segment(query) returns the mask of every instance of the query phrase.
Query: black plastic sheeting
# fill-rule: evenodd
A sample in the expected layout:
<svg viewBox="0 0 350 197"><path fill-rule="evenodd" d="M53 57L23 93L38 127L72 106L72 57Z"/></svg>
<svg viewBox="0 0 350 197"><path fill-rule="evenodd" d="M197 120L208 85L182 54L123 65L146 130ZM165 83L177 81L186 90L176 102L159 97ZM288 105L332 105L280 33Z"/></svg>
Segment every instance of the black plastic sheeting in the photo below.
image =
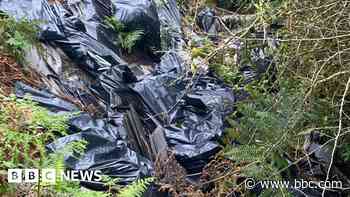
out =
<svg viewBox="0 0 350 197"><path fill-rule="evenodd" d="M199 172L210 159L210 157L216 154L220 149L219 145L215 142L223 133L224 127L224 117L233 112L233 105L235 101L235 97L230 88L224 86L218 79L200 75L195 76L191 79L186 79L178 80L182 73L179 67L181 61L179 56L175 53L169 53L163 56L163 62L157 67L162 67L163 72L160 70L158 75L152 75L140 82L135 84L134 90L139 93L151 112L162 124L165 130L165 136L170 147L174 149L177 158L182 165L191 173ZM169 62L178 62L171 67Z"/></svg>
<svg viewBox="0 0 350 197"><path fill-rule="evenodd" d="M153 49L158 50L160 47L160 24L155 3L153 1L145 0L132 1L130 0L106 0L108 1L93 0L97 13L97 14L102 22L106 17L114 17L124 24L126 25L127 29L131 31L140 29L143 30L144 35L143 39L139 43L143 43L143 47L149 50Z"/></svg>
<svg viewBox="0 0 350 197"><path fill-rule="evenodd" d="M276 67L275 62L274 62L272 57L265 55L265 53L263 49L259 48L253 48L251 52L251 58L253 65L245 65L241 66L240 71L242 74L244 78L244 83L247 84L257 80L263 79L261 78L268 73L270 77L268 80L272 82L276 80L276 72L277 74Z"/></svg>
<svg viewBox="0 0 350 197"><path fill-rule="evenodd" d="M197 23L199 26L201 28L206 32L210 34L215 35L219 32L220 28L220 24L219 20L216 15L215 10L211 8L205 8L198 13L197 22Z"/></svg>
<svg viewBox="0 0 350 197"><path fill-rule="evenodd" d="M53 151L62 149L65 145L78 140L84 140L88 142L85 152L82 157L75 157L71 156L66 158L66 166L71 169L88 170L100 170L105 175L115 178L119 178L120 183L128 183L140 178L150 176L152 175L152 165L150 161L129 148L128 148L125 137L127 132L123 126L123 115L119 114L111 120L103 119L93 119L87 114L82 114L72 119L71 118L69 126L71 131L76 131L77 133L59 139L55 142L48 145L49 150ZM102 183L81 183L85 186L101 190L105 187Z"/></svg>
<svg viewBox="0 0 350 197"><path fill-rule="evenodd" d="M16 97L21 98L25 98L26 96L30 96L31 100L32 100L38 103L42 106L45 107L50 108L51 111L56 112L69 112L78 111L78 107L71 103L66 101L65 100L54 95L47 90L43 89L44 90L39 90L31 87L23 83L19 82L18 81L15 85L15 87Z"/></svg>
<svg viewBox="0 0 350 197"><path fill-rule="evenodd" d="M151 176L153 171L152 164L150 160L142 156L129 148L127 144L127 138L128 132L124 126L124 115L121 113L114 114L108 118L95 119L86 113L81 113L69 120L69 131L71 135L60 138L47 146L49 152L54 152L62 149L68 144L76 141L85 140L87 144L86 150L82 156L77 157L73 155L67 155L65 159L65 164L69 169L90 170L99 170L105 175L119 179L121 184L126 184L143 177ZM56 113L78 112L78 108L73 104L55 96L46 90L39 90L28 86L20 82L16 82L16 97L23 98L28 95L34 101ZM101 190L105 188L104 184L99 182L89 183L81 183L87 187L98 190Z"/></svg>
<svg viewBox="0 0 350 197"><path fill-rule="evenodd" d="M190 93L185 96L185 103L181 106L179 106L171 121L171 126L166 127L165 135L170 144L175 146L175 151L179 160L187 170L194 173L199 172L204 165L210 160L210 156L214 155L220 148L215 141L223 134L224 126L224 117L233 112L232 106L235 100L231 90L228 88L223 88L208 79L200 79L197 86Z"/></svg>
<svg viewBox="0 0 350 197"><path fill-rule="evenodd" d="M186 63L182 55L183 42L181 28L181 19L175 0L168 0L157 4L152 1L144 0L118 0L104 1L90 0L59 3L50 3L45 0L24 0L20 3L9 0L0 0L0 9L8 14L17 18L26 17L32 20L41 20L39 38L46 44L60 48L73 62L93 78L93 82L84 88L80 82L74 83L62 80L59 76L55 76L65 93L78 99L83 105L90 103L103 106L103 118L92 117L84 113L70 120L70 135L59 139L48 146L49 151L55 151L73 141L84 139L88 142L86 153L78 159L69 155L65 159L67 167L74 169L97 169L110 176L121 178L121 184L127 184L138 178L153 175L152 160L156 153L150 151L150 136L156 128L161 128L164 133L167 145L174 151L179 162L186 168L189 173L200 172L204 165L219 151L220 147L216 141L224 132L224 117L233 111L232 107L236 99L230 88L225 86L219 79L203 74L192 76L186 75ZM151 74L145 74L141 80L135 76L129 65L119 56L119 48L111 42L110 32L103 23L104 16L115 16L132 30L141 29L145 31L144 44L151 48L160 48L165 52ZM55 112L77 111L77 106L61 99L46 91L31 88L23 84L18 84L17 95L22 98L25 94L31 94L33 100ZM83 184L95 189L102 189L102 185L98 183Z"/></svg>
<svg viewBox="0 0 350 197"><path fill-rule="evenodd" d="M167 51L171 50L180 51L182 50L183 43L184 44L182 36L181 23L181 18L179 10L177 7L177 1L175 0L160 0L160 5L157 5L158 15L160 21L160 25L161 47L162 51Z"/></svg>

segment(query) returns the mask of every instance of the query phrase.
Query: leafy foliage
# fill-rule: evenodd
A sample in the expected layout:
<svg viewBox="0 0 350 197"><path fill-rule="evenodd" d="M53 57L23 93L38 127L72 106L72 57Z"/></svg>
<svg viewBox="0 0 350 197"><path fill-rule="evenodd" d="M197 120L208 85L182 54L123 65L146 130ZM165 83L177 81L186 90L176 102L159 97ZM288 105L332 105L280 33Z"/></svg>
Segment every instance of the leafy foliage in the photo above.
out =
<svg viewBox="0 0 350 197"><path fill-rule="evenodd" d="M339 125L340 117L339 110L348 77L347 61L349 53L346 47L348 41L347 37L349 30L343 20L349 15L344 13L350 8L339 2L330 1L324 2L310 1L306 2L284 1L274 4L269 1L260 1L254 5L256 9L257 22L254 26L255 30L264 32L264 38L252 39L252 34L248 34L249 40L245 42L248 47L260 42L265 47L268 38L266 32L271 32L274 38L281 41L277 49L271 49L269 54L273 56L277 66L278 77L272 84L268 82L270 78L269 73L261 80L245 86L244 88L250 95L248 100L237 105L237 112L227 122L232 126L227 130L228 134L224 140L226 144L232 142L232 138L244 145L235 147L227 146L225 155L242 167L240 173L247 177L253 177L259 180L278 180L282 178L282 172L285 180L289 165L284 157L297 161L307 157L303 149L305 131L309 132L316 130L323 136L318 143L322 144L325 140L334 139L336 129L344 136L335 147L339 154L332 155L334 160L344 164L349 162L349 137L345 135L348 129ZM276 32L269 29L272 24L281 19L288 23ZM265 196L282 196L282 191L264 190ZM349 114L349 109L345 104L343 114ZM342 123L349 127L349 122L344 119ZM307 175L311 179L318 178ZM333 25L336 29L328 28ZM345 95L345 101L349 96Z"/></svg>
<svg viewBox="0 0 350 197"><path fill-rule="evenodd" d="M126 187L120 190L117 195L119 197L142 197L142 194L146 191L148 187L154 180L154 179L155 178L152 177L148 178L137 180Z"/></svg>
<svg viewBox="0 0 350 197"><path fill-rule="evenodd" d="M126 49L130 54L132 50L132 49L135 45L137 41L141 39L144 33L143 34L143 30L137 30L128 33L123 35L122 34L121 43L122 48Z"/></svg>
<svg viewBox="0 0 350 197"><path fill-rule="evenodd" d="M241 145L243 146L235 147L229 147L228 151L224 154L233 160L237 161L238 162L244 162L244 163L248 162L261 161L263 158L264 149L261 148L254 145Z"/></svg>
<svg viewBox="0 0 350 197"><path fill-rule="evenodd" d="M341 150L342 150L341 152L341 156L343 160L347 162L350 161L350 144L346 143L342 145Z"/></svg>
<svg viewBox="0 0 350 197"><path fill-rule="evenodd" d="M279 170L288 167L288 162L280 155L289 154L289 150L293 150L298 143L302 140L298 134L298 132L308 120L308 114L303 107L303 92L302 88L299 84L281 80L278 85L280 92L274 93L269 92L264 80L247 85L244 89L250 93L250 100L237 104L238 113L234 114L234 119L239 121L229 121L232 128L238 128L227 131L236 133L228 135L244 144L236 147L227 146L225 155L242 166L241 174L247 177L252 177L258 180L283 180ZM281 193L289 193L284 190L279 191L273 191L275 196L282 195Z"/></svg>
<svg viewBox="0 0 350 197"><path fill-rule="evenodd" d="M251 84L248 85L244 88L251 94L251 100L246 102L242 102L238 104L239 120L239 124L233 125L239 128L241 133L240 140L246 143L255 143L263 145L275 144L292 136L297 134L296 132L298 128L307 118L307 114L303 108L303 104L302 87L295 87L287 82L282 82L278 93L274 94L269 93L264 87ZM289 144L282 143L280 148L284 149ZM291 144L295 142L290 140Z"/></svg>
<svg viewBox="0 0 350 197"><path fill-rule="evenodd" d="M45 150L45 145L49 142L55 140L57 136L62 136L66 135L67 125L67 118L74 114L60 115L56 115L51 113L46 109L39 106L28 98L24 99L18 99L13 96L7 97L0 95L0 169L5 170L11 168L34 168L39 169L50 168L54 169L58 172L65 170L64 157L70 154L77 156L83 154L86 145L86 141L77 141L68 145L54 153L47 154ZM83 191L78 183L62 181L58 175L55 184L41 182L34 187L38 194L45 194L45 196L97 196L106 197L107 195L100 192L88 191ZM21 185L11 185L3 183L0 189L1 193L13 192L12 190Z"/></svg>
<svg viewBox="0 0 350 197"><path fill-rule="evenodd" d="M107 17L105 21L108 26L114 30L117 35L118 41L123 49L127 50L128 53L131 53L133 49L137 42L138 41L142 38L144 34L143 30L128 31L125 25L114 17Z"/></svg>
<svg viewBox="0 0 350 197"><path fill-rule="evenodd" d="M0 39L0 51L11 54L13 56L20 62L23 63L24 60L25 50L28 50L31 46L36 44L38 42L37 37L38 30L37 25L40 23L35 21L30 21L26 19L17 20L11 17L3 15L0 15L0 34L2 35Z"/></svg>
<svg viewBox="0 0 350 197"><path fill-rule="evenodd" d="M65 197L69 196L70 197L81 197L85 196L90 197L108 197L111 195L107 193L81 189L79 182L74 182L64 181L58 176L56 176L56 180L54 184L50 183L42 182L41 180L40 185L41 194L42 192L46 196ZM56 173L61 172L65 170L64 157L68 155L73 155L78 158L84 153L87 143L87 142L82 140L80 141L76 141L69 144L54 153L48 155L47 159L43 162L43 167L48 168L56 169Z"/></svg>
<svg viewBox="0 0 350 197"><path fill-rule="evenodd" d="M14 96L10 97L5 97L1 96L0 107L0 153L1 158L0 163L0 169L17 168L40 167L42 160L45 160L46 156L45 151L45 144L50 141L54 140L56 135L66 135L66 122L68 115L55 115L51 114L45 109L37 105L29 99L16 99ZM37 158L43 159L39 161Z"/></svg>

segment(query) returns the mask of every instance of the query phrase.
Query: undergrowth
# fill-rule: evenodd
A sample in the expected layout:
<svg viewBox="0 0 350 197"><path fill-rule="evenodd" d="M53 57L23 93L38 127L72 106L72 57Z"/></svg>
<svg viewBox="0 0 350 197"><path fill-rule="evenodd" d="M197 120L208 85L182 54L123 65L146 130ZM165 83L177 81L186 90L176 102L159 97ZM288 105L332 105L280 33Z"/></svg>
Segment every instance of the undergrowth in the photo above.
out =
<svg viewBox="0 0 350 197"><path fill-rule="evenodd" d="M228 145L225 149L225 156L242 165L241 174L247 177L253 177L257 180L284 180L280 170L288 167L289 163L286 161L285 156L289 158L294 158L293 151L299 151L303 141L303 136L299 135L303 128L309 117L309 112L304 110L303 105L302 88L298 86L294 86L285 82L281 82L279 93L273 94L261 88L247 86L246 89L251 95L250 99L244 102L240 102L237 106L237 113L233 115L232 119L228 121L231 129L227 129L231 140L234 139L243 145L235 146ZM271 195L278 196L285 196L289 194L286 190L269 191L265 191L267 196ZM287 169L284 173L288 173Z"/></svg>
<svg viewBox="0 0 350 197"><path fill-rule="evenodd" d="M1 95L0 110L0 136L1 144L0 154L0 169L34 167L40 167L43 161L46 157L45 148L46 143L54 140L56 136L65 135L67 127L66 121L67 119L67 115L53 115L49 113L49 111L37 105L29 99L17 99L13 96L5 97Z"/></svg>
<svg viewBox="0 0 350 197"><path fill-rule="evenodd" d="M349 88L350 84L349 45L350 30L348 21L350 6L348 2L340 1L294 1L284 0L268 1L264 0L248 1L192 1L192 7L187 8L190 15L185 17L188 24L193 24L194 18L202 8L207 7L219 6L220 10L215 7L218 20L224 20L219 14L234 15L239 12L254 14L254 21L238 31L227 24L220 23L227 26L214 39L210 39L206 33L196 29L196 33L205 38L198 44L190 42L189 46L193 61L198 58L208 66L221 79L236 90L244 90L248 95L248 100L240 101L236 104L237 111L225 120L228 125L222 142L225 147L223 155L236 163L239 167L239 176L255 178L257 180L283 180L292 178L293 166L298 166L301 161L308 162L313 153L307 153L306 148L310 143L307 136L316 133L321 136L316 143L321 147L325 146L329 149L327 160L331 166L322 165L325 170L321 178L301 173L298 178L303 177L312 180L325 181L341 175L334 175L334 168L349 165L350 152L349 123ZM254 70L259 70L259 61L255 61L251 51L256 48L261 48L265 57L271 57L271 61L275 63L272 70L264 73L258 73L262 77L254 82L248 84L240 69L244 66L248 66ZM288 196L290 191L275 189L263 190L261 196ZM255 190L243 190L244 195L254 195ZM346 169L340 169L341 174L350 175ZM234 188L241 193L242 184ZM324 196L328 196L323 189L319 188ZM245 11L241 10L239 5L244 5ZM239 43L237 48L232 43Z"/></svg>
<svg viewBox="0 0 350 197"><path fill-rule="evenodd" d="M73 142L58 150L54 153L47 153L45 145L53 141L58 137L66 136L68 127L67 121L73 114L56 115L44 108L39 106L29 98L19 99L14 96L6 97L0 94L0 172L4 172L8 169L55 169L57 173L66 170L64 162L64 158L68 155L72 155L78 159L84 153L87 142L82 140ZM82 190L78 182L63 181L59 176L56 176L56 180L54 184L39 180L39 183L33 183L31 187L27 188L22 184L13 184L7 183L5 174L1 173L0 180L1 184L0 191L0 195L12 194L21 195L52 196L70 196L74 197L91 196L105 197L116 196L111 191L106 193L87 190ZM149 185L153 180L152 178L138 180L124 188L118 187L118 197L140 197L146 190ZM111 182L110 187L115 186L119 182Z"/></svg>
<svg viewBox="0 0 350 197"><path fill-rule="evenodd" d="M18 20L12 17L0 13L0 34L2 35L0 38L0 52L7 53L16 58L19 63L25 63L25 51L30 49L31 45L37 45L38 41L38 29L39 21L30 21L24 18Z"/></svg>
<svg viewBox="0 0 350 197"><path fill-rule="evenodd" d="M148 178L137 180L132 183L126 187L120 190L117 194L118 197L142 197L144 192L146 191L148 187L154 180L153 176L152 178Z"/></svg>
<svg viewBox="0 0 350 197"><path fill-rule="evenodd" d="M63 160L65 155L73 151L82 153L85 145L82 141L75 142L56 153L48 154L46 150L45 145L59 137L67 134L67 119L73 114L59 115L54 115L44 108L39 106L28 98L22 99L18 99L14 96L6 97L0 94L0 170L15 169L36 169L53 168L58 170L64 170L64 165ZM55 186L49 185L40 181L40 184L34 184L32 188L26 188L21 184L9 184L3 176L0 180L1 184L0 194L16 193L16 195L31 194L39 196L48 196L52 192L47 192L54 188L56 189L53 194L57 195L66 190L74 188L72 184L64 183L58 179ZM75 187L75 191L79 191L79 187ZM41 193L45 191L45 195Z"/></svg>
<svg viewBox="0 0 350 197"><path fill-rule="evenodd" d="M129 53L131 53L137 42L142 38L144 34L143 30L139 30L129 31L125 25L114 17L107 17L105 21L108 26L113 29L117 37L117 39L116 44L120 44L121 47Z"/></svg>
<svg viewBox="0 0 350 197"><path fill-rule="evenodd" d="M184 20L186 25L194 27L198 11L205 6L219 6L222 12L231 14L236 12L254 14L254 21L239 31L227 28L218 35L219 40L211 39L204 32L198 32L205 39L190 42L189 49L193 61L198 60L205 62L213 73L236 90L244 90L248 95L248 100L237 102L236 112L226 119L228 128L222 141L225 148L221 155L234 162L235 176L260 180L282 180L290 178L292 173L291 164L298 165L299 161L309 161L310 154L306 152L304 147L309 143L304 137L313 133L319 133L321 138L317 143L321 146L329 142L332 151L327 159L330 165L321 167L326 168L323 178L307 176L307 178L318 181L331 179L332 169L339 164L348 167L350 160L349 114L350 58L350 34L349 19L350 7L349 2L328 0L323 1L261 0L243 0L193 1L187 2L182 0L177 3L189 11ZM62 156L67 153L48 156L45 152L45 144L55 139L56 135L66 135L66 117L53 115L29 100L1 97L0 108L0 169L14 168L39 167L52 164L58 169L64 168ZM25 50L36 41L36 29L34 23L23 20L17 21L9 17L2 16L0 20L1 46L0 50L11 54L21 61ZM257 81L250 83L245 82L240 69L241 64L257 69L251 55L251 50L257 47L264 48L267 56L271 56L276 68L273 73L267 72ZM106 24L113 29L117 38L117 44L130 53L143 35L142 30L129 31L124 24L114 18L106 18ZM65 194L80 196L110 196L117 181L109 179L110 193L82 193L78 185L59 183L55 188ZM141 196L153 179L138 180L122 190L119 186L117 196ZM291 192L284 189L267 189L260 196L289 196ZM233 188L247 196L255 193L239 184ZM67 151L83 152L82 144L76 144ZM237 41L239 45L236 50L228 40ZM221 177L214 181L225 183L225 179ZM350 175L346 170L340 169L346 176ZM280 27L275 28L277 23L281 23Z"/></svg>

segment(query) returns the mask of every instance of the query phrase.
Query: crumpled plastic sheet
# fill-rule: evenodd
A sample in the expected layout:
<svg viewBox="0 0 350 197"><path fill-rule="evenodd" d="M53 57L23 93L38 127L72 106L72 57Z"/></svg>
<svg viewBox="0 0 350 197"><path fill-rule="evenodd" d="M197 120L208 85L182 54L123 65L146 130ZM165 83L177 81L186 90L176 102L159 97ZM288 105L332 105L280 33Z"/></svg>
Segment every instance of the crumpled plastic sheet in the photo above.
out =
<svg viewBox="0 0 350 197"><path fill-rule="evenodd" d="M169 51L161 57L161 62L158 64L157 64L155 69L156 73L160 74L163 73L175 72L176 73L184 73L185 71L185 62L179 54L174 51L170 50L172 51Z"/></svg>
<svg viewBox="0 0 350 197"><path fill-rule="evenodd" d="M185 76L186 71L184 58L180 52L183 45L180 14L177 8L175 0L168 0L160 4L156 4L151 1L142 0L138 1L99 1L95 0L77 1L69 1L62 4L56 3L49 3L45 0L25 0L20 4L14 1L2 0L0 4L0 9L17 18L25 16L31 20L44 19L40 27L40 39L45 43L58 47L81 68L92 76L95 81L88 86L88 93L84 89L82 84L65 81L60 81L67 94L79 97L83 104L90 103L96 103L96 98L105 109L104 118L96 119L84 114L70 121L72 135L64 137L48 146L50 150L54 151L68 143L76 140L83 139L89 142L86 154L79 160L67 156L66 163L70 168L79 169L101 169L105 174L121 178L123 183L127 184L137 178L152 175L152 167L149 160L129 148L126 143L129 139L128 131L125 129L123 113L129 111L131 105L139 115L145 131L150 133L157 127L163 127L169 147L174 150L179 161L190 173L199 171L220 148L216 141L223 133L225 116L233 111L232 107L235 99L231 89L222 84L220 80L202 74L194 76ZM162 49L170 50L161 57L161 62L155 66L154 72L144 76L140 82L136 77L125 61L118 56L118 48L113 45L108 45L108 32L101 22L103 16L112 14L127 23L129 28L143 28L148 35L160 37L163 43ZM75 111L75 105L66 103L50 94L31 88L29 92L34 100L55 111ZM100 188L100 184L96 183L89 187ZM19 89L18 95L23 96L23 90ZM116 6L117 10L111 7Z"/></svg>
<svg viewBox="0 0 350 197"><path fill-rule="evenodd" d="M158 49L160 48L160 23L158 18L156 6L154 1L144 0L139 0L135 1L129 0L107 0L103 1L97 0L92 0L96 8L98 16L102 22L106 17L113 16L121 22L127 26L128 30L143 30L144 36L141 43L143 43L144 47L151 49L151 48Z"/></svg>
<svg viewBox="0 0 350 197"><path fill-rule="evenodd" d="M155 1L159 3L157 5L158 15L160 22L161 47L162 51L182 51L183 49L184 43L182 35L181 24L181 17L179 9L178 9L176 0L161 0L159 1Z"/></svg>
<svg viewBox="0 0 350 197"><path fill-rule="evenodd" d="M235 98L230 88L224 88L217 85L215 88L215 83L203 78L199 80L198 85L189 93L184 98L184 103L178 106L175 112L171 118L170 126L165 127L165 136L171 146L174 146L176 156L182 165L186 168L188 172L193 173L200 172L203 167L210 161L211 157L220 150L220 146L215 142L222 136L224 128L224 117L234 111L232 107L235 101Z"/></svg>
<svg viewBox="0 0 350 197"><path fill-rule="evenodd" d="M75 141L84 140L88 142L86 150L82 156L76 157L69 155L65 158L67 167L71 169L88 170L100 170L105 175L115 178L120 178L120 183L123 184L129 183L139 178L150 176L153 169L151 162L147 159L141 156L134 151L128 148L126 141L126 131L123 125L123 114L116 114L112 120L104 119L93 119L87 114L84 113L71 119L69 125L71 131L76 131L77 133L61 138L46 147L51 151L56 151L61 149L68 144ZM103 183L83 183L81 184L94 189L103 189L104 187Z"/></svg>
<svg viewBox="0 0 350 197"><path fill-rule="evenodd" d="M220 28L220 23L217 17L216 18L215 10L211 8L205 8L198 13L197 22L197 23L199 26L201 28L206 32L210 34L215 35L219 32Z"/></svg>
<svg viewBox="0 0 350 197"><path fill-rule="evenodd" d="M73 104L63 99L56 96L50 92L44 89L45 90L39 90L25 84L21 82L16 82L15 87L16 97L20 98L24 98L28 96L30 99L40 104L44 107L50 108L52 112L67 112L78 111L78 108Z"/></svg>
<svg viewBox="0 0 350 197"><path fill-rule="evenodd" d="M22 4L12 1L0 1L0 9L10 15L19 19L25 17L31 20L41 20L39 38L47 44L51 44L57 46L79 66L95 78L96 82L88 87L91 92L105 104L107 112L107 120L94 120L90 119L85 116L81 116L80 124L73 127L78 132L66 137L60 139L56 142L48 146L53 150L75 140L83 139L89 142L86 154L79 160L75 160L72 157L66 158L66 163L70 168L79 169L101 169L105 174L122 178L121 183L126 184L145 176L150 176L152 173L152 166L149 160L144 158L139 154L127 147L126 138L126 133L123 128L122 117L120 113L113 113L110 109L120 103L114 103L114 95L122 95L123 91L128 91L127 83L134 82L135 78L124 61L111 49L102 44L98 39L99 35L96 28L100 25L95 21L99 21L88 13L85 15L81 8L93 11L91 1L82 1L86 4L81 5L81 2L74 2L70 1L62 4L56 3L50 3L45 0L24 0ZM35 89L19 83L16 93L18 97L22 97L26 94L30 94L33 100L53 111L59 113L64 112L77 111L78 109L75 105L57 97L47 91ZM87 101L91 100L90 95L84 91L81 84L67 81L61 81L59 82L69 95L74 95L85 98L80 99ZM94 183L92 187L98 189L100 184ZM118 122L118 126L112 124ZM22 12L27 14L21 16Z"/></svg>
<svg viewBox="0 0 350 197"><path fill-rule="evenodd" d="M244 83L247 84L252 82L256 80L260 80L264 74L269 73L270 77L271 76L269 80L273 81L275 80L276 70L276 66L274 61L271 57L266 55L263 49L259 48L253 48L251 52L251 58L253 64L254 64L253 68L252 66L245 65L240 68L240 72L241 72L244 78Z"/></svg>
<svg viewBox="0 0 350 197"><path fill-rule="evenodd" d="M332 143L324 145L321 145L321 138L320 133L316 131L313 131L305 136L304 150L306 154L309 154L308 158L301 160L298 164L298 169L302 172L298 172L300 175L296 177L298 178L301 176L301 173L310 177L325 179L326 175L327 175L332 155ZM322 192L323 192L322 188L303 188L292 192L297 196L305 196L302 194L306 194L308 196L322 196ZM333 166L330 175L338 181L341 181L344 188L349 183L348 178L335 166ZM335 197L342 196L341 191L335 189L333 190L328 190L325 192L325 196Z"/></svg>
<svg viewBox="0 0 350 197"><path fill-rule="evenodd" d="M2 1L0 5L1 10L17 18L25 17L31 20L36 20L41 21L40 26L40 39L51 44L54 44L58 46L75 62L85 70L94 76L98 76L98 74L101 70L108 69L111 65L126 64L112 49L106 47L97 40L98 36L89 33L98 31L97 30L93 31L87 28L87 23L84 18L74 14L75 12L70 9L66 9L67 5L58 3L50 3L45 0L24 0L24 4L29 7L21 7L18 9L18 3L11 1ZM15 15L22 11L29 14L24 16L20 14ZM92 4L88 0L85 4Z"/></svg>
<svg viewBox="0 0 350 197"><path fill-rule="evenodd" d="M305 154L308 154L308 156L300 160L296 164L294 161L290 160L288 156L284 154L283 158L289 165L288 169L281 173L284 180L288 180L289 182L294 183L294 181L302 181L303 177L307 176L311 180L317 181L318 180L325 180L328 172L328 169L332 155L332 143L326 144L321 145L321 134L317 131L313 131L305 135L305 142L303 147ZM313 187L295 188L288 188L289 192L295 197L318 197L322 196L323 188L319 187L318 188L315 183ZM347 176L342 173L335 165L333 165L330 176L333 181L341 181L343 188L346 188L349 183ZM328 188L325 192L324 196L335 197L341 197L345 195L341 189L332 188ZM261 184L257 184L251 191L258 196L264 196L264 189Z"/></svg>
<svg viewBox="0 0 350 197"><path fill-rule="evenodd" d="M182 165L191 173L199 172L212 156L220 150L219 146L215 141L222 135L224 128L224 117L233 111L232 107L235 101L235 97L231 89L220 83L218 79L200 75L194 77L194 80L186 79L179 80L183 73L178 68L176 62L172 64L167 63L173 60L179 60L175 53L170 53L162 57L163 61L158 65L164 73L150 76L142 81L135 84L134 90L140 94L152 115L162 123L165 130L165 136L170 147L174 148L176 156ZM195 83L188 89L188 83Z"/></svg>
<svg viewBox="0 0 350 197"><path fill-rule="evenodd" d="M50 153L60 150L70 143L75 141L84 140L88 142L86 150L82 156L78 157L71 155L67 155L65 159L65 163L69 169L90 170L101 170L104 175L116 178L120 178L120 183L125 184L129 183L139 178L151 176L153 172L152 164L149 160L127 147L127 140L128 132L124 126L124 115L121 113L116 113L107 118L95 119L86 113L82 113L74 117L69 120L69 131L70 135L61 138L46 146ZM28 97L42 106L47 108L52 112L57 113L78 112L78 108L73 104L57 97L45 90L39 90L31 87L20 82L16 82L16 96L20 98ZM85 186L99 190L104 188L103 183L93 182L95 183L83 183Z"/></svg>
<svg viewBox="0 0 350 197"><path fill-rule="evenodd" d="M126 109L130 107L127 107L131 104L138 110L142 109L142 103L136 93L132 91L132 90L129 86L132 82L136 82L136 78L126 64L121 66L114 66L110 69L102 73L99 77L99 83L94 92L97 96L98 94L100 98L106 102L108 107L107 112L112 114L116 111Z"/></svg>

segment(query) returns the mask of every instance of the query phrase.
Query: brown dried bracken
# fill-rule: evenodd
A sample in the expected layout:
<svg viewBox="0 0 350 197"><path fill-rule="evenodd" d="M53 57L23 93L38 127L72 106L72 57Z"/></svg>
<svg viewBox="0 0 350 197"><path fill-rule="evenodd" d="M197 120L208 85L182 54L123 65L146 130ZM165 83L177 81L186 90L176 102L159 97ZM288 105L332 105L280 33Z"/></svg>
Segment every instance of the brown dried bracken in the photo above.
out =
<svg viewBox="0 0 350 197"><path fill-rule="evenodd" d="M229 196L233 196L239 192L240 187L238 187L238 177L235 172L239 171L238 168L233 161L225 159L219 156L217 157L208 164L198 176L201 176L199 181L197 185L192 185L186 180L187 174L185 170L177 161L173 153L169 151L165 154L160 154L155 162L156 176L158 179L158 183L161 187L160 190L164 192L169 192L172 196L179 197L206 197Z"/></svg>
<svg viewBox="0 0 350 197"><path fill-rule="evenodd" d="M181 193L184 193L184 188L188 187L190 185L185 181L186 176L186 172L184 168L179 165L174 155L174 154L169 151L169 152L163 154L159 154L155 162L156 176L158 178L158 182L161 186L160 190L165 191L170 193L174 196L180 196Z"/></svg>
<svg viewBox="0 0 350 197"><path fill-rule="evenodd" d="M205 197L229 196L234 196L234 194L240 192L237 190L241 187L238 187L238 177L235 172L238 172L238 168L233 161L224 158L220 156L211 161L203 170L201 178L200 183L202 190L206 191Z"/></svg>
<svg viewBox="0 0 350 197"><path fill-rule="evenodd" d="M14 92L14 86L16 81L20 81L35 88L45 87L45 78L30 68L19 65L16 60L12 57L6 54L0 53L0 94L7 96ZM95 106L86 106L77 99L72 97L73 96L68 96L63 93L59 93L57 96L74 104L80 108L83 111L89 112L91 114L95 114L99 111Z"/></svg>
<svg viewBox="0 0 350 197"><path fill-rule="evenodd" d="M16 81L21 81L25 83L38 88L41 83L39 74L36 73L28 68L29 69L24 69L21 65L17 64L15 59L10 56L3 54L0 53L0 89L2 94L8 95L12 92L13 92L14 85Z"/></svg>

